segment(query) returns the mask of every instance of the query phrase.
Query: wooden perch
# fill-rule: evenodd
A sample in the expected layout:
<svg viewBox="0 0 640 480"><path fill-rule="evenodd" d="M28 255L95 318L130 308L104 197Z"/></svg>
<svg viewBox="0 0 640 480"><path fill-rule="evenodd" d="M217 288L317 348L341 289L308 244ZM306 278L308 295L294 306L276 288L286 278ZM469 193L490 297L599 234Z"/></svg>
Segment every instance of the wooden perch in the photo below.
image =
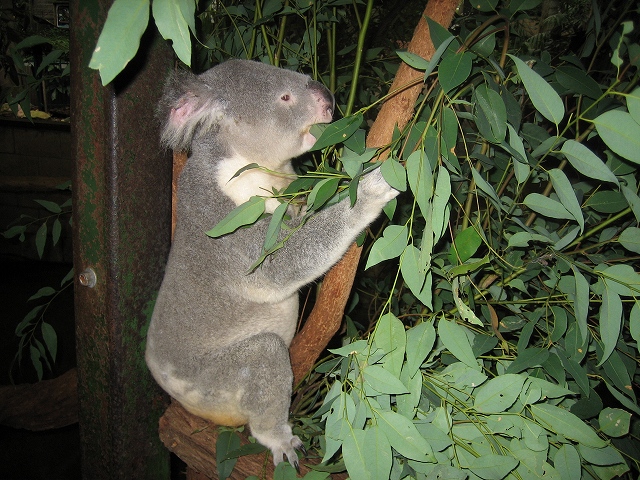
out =
<svg viewBox="0 0 640 480"><path fill-rule="evenodd" d="M4 386L0 386L0 424L16 428L38 431L64 427L78 422L77 370L74 368L57 378L38 382L33 384L25 384Z"/></svg>
<svg viewBox="0 0 640 480"><path fill-rule="evenodd" d="M290 348L291 361L296 384L309 372L328 343L340 327L345 307L351 291L360 256L360 249L354 245L350 248L341 261L328 272L318 293L318 300L303 328L295 337ZM177 402L173 402L160 421L160 437L164 444L190 466L188 477L194 480L205 477L216 478L215 457L215 445L217 437L217 429L206 421L187 413ZM394 94L383 105L367 137L367 147L381 148L379 160L384 158L395 127L404 128L413 115L415 103L423 87L422 82L417 81L424 74L403 63L399 68L390 90ZM435 51L429 35L429 29L425 17L433 19L446 28L450 27L459 0L429 0L408 47L408 51L429 59ZM273 468L267 454L240 457L231 478L243 479L249 475L257 475L261 478L272 478ZM174 183L177 178L186 158L185 154L179 154L174 157ZM334 474L333 478L346 478Z"/></svg>

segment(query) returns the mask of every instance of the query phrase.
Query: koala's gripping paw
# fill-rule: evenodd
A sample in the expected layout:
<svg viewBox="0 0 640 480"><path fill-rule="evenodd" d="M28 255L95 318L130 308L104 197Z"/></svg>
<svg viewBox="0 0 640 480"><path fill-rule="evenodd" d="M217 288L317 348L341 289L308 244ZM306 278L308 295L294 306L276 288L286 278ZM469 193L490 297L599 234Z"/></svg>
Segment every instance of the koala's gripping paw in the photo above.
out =
<svg viewBox="0 0 640 480"><path fill-rule="evenodd" d="M296 449L306 453L302 442L298 436L292 435L289 441L284 441L279 445L272 445L271 449L273 456L273 461L276 466L283 461L283 457L286 456L287 461L299 472L299 463Z"/></svg>
<svg viewBox="0 0 640 480"><path fill-rule="evenodd" d="M369 198L375 199L383 205L394 198L399 194L399 191L390 186L383 177L379 167L371 172L362 177L359 184L359 195L363 194Z"/></svg>

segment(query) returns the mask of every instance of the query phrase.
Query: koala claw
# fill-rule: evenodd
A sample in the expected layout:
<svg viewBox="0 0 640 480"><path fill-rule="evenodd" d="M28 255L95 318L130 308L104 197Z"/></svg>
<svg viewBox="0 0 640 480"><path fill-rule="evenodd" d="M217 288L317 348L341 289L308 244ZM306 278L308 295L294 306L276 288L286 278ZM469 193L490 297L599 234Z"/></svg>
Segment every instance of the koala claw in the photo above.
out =
<svg viewBox="0 0 640 480"><path fill-rule="evenodd" d="M282 461L284 456L289 463L299 472L299 462L296 450L299 450L306 455L306 450L302 442L298 436L292 436L288 446L285 442L280 448L273 451L274 464L276 465Z"/></svg>

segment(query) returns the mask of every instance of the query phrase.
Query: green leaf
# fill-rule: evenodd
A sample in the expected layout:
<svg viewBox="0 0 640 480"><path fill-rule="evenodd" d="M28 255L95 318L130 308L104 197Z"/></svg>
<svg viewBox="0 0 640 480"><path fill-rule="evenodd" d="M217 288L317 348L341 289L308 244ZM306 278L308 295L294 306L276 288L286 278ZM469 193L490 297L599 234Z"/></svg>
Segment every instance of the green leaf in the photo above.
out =
<svg viewBox="0 0 640 480"><path fill-rule="evenodd" d="M141 37L148 25L150 0L115 0L110 8L106 22L101 33L89 64L90 68L99 70L103 86L109 84L124 68L135 55L138 50Z"/></svg>
<svg viewBox="0 0 640 480"><path fill-rule="evenodd" d="M404 62L408 65L417 70L425 71L429 66L430 61L414 53L406 51L399 50L395 52L400 58Z"/></svg>
<svg viewBox="0 0 640 480"><path fill-rule="evenodd" d="M383 162L380 168L383 176L389 185L399 191L404 192L407 187L406 171L402 164L393 158L389 158Z"/></svg>
<svg viewBox="0 0 640 480"><path fill-rule="evenodd" d="M373 338L374 346L382 350L385 356L382 362L386 370L390 372L397 378L399 378L405 354L405 349L407 340L404 325L397 317L391 313L386 313L381 317L376 326ZM384 394L390 392L380 392Z"/></svg>
<svg viewBox="0 0 640 480"><path fill-rule="evenodd" d="M265 199L257 196L252 196L248 201L235 208L224 218L210 230L205 233L209 236L216 238L233 232L242 226L248 225L253 223L265 212Z"/></svg>
<svg viewBox="0 0 640 480"><path fill-rule="evenodd" d="M372 247L367 260L365 268L366 269L383 261L400 256L407 246L408 238L408 229L406 225L388 225L383 232L383 235L376 240Z"/></svg>
<svg viewBox="0 0 640 480"><path fill-rule="evenodd" d="M496 208L501 209L501 202L497 194L494 189L480 174L475 168L471 169L473 178L478 188L488 196L493 202Z"/></svg>
<svg viewBox="0 0 640 480"><path fill-rule="evenodd" d="M19 225L11 227L4 232L2 233L3 237L8 239L17 236L23 236L25 231L26 231L27 227L23 225Z"/></svg>
<svg viewBox="0 0 640 480"><path fill-rule="evenodd" d="M507 128L507 116L506 107L502 98L498 93L490 88L486 84L482 84L476 88L475 93L476 107L475 112L477 119L477 125L482 135L490 142L500 144L505 140ZM489 130L484 126L488 124Z"/></svg>
<svg viewBox="0 0 640 480"><path fill-rule="evenodd" d="M428 277L428 270L421 260L421 252L413 244L408 244L405 249L402 256L401 271L404 280L407 285L415 297L426 306L431 308L432 304L432 299L431 282L427 281Z"/></svg>
<svg viewBox="0 0 640 480"><path fill-rule="evenodd" d="M555 406L547 404L534 404L529 407L534 417L549 430L560 434L570 439L585 445L596 448L601 448L606 446L606 442L599 437L594 430L577 417L565 409Z"/></svg>
<svg viewBox="0 0 640 480"><path fill-rule="evenodd" d="M564 173L564 172L558 169L550 169L548 173L555 191L562 204L578 223L580 227L580 232L584 232L584 218L581 207L577 199L573 186Z"/></svg>
<svg viewBox="0 0 640 480"><path fill-rule="evenodd" d="M464 263L474 255L482 243L482 238L478 233L476 229L477 227L472 226L463 230L456 235L449 252L449 260L451 264L456 265L459 263Z"/></svg>
<svg viewBox="0 0 640 480"><path fill-rule="evenodd" d="M541 347L531 347L518 352L517 358L510 364L506 370L507 373L513 374L518 373L535 366L540 366L546 361L549 356L548 350Z"/></svg>
<svg viewBox="0 0 640 480"><path fill-rule="evenodd" d="M448 224L450 208L448 204L451 196L451 185L450 174L444 166L439 166L438 171L435 189L432 201L432 207L431 228L434 233L436 241L440 238L446 229Z"/></svg>
<svg viewBox="0 0 640 480"><path fill-rule="evenodd" d="M605 434L611 437L621 437L629 433L631 413L621 409L606 407L599 413L598 421L600 428Z"/></svg>
<svg viewBox="0 0 640 480"><path fill-rule="evenodd" d="M216 444L216 461L218 476L221 479L225 479L229 477L237 461L236 458L227 459L227 454L240 447L240 439L236 432L226 430L219 432Z"/></svg>
<svg viewBox="0 0 640 480"><path fill-rule="evenodd" d="M42 258L45 247L48 229L45 221L38 229L36 233L35 241L38 255L41 260Z"/></svg>
<svg viewBox="0 0 640 480"><path fill-rule="evenodd" d="M584 445L577 445L581 456L585 461L594 465L599 465L603 466L621 464L625 463L624 459L618 451L614 447L610 445L600 448L594 448Z"/></svg>
<svg viewBox="0 0 640 480"><path fill-rule="evenodd" d="M307 201L307 208L309 211L318 209L324 205L337 191L340 181L341 181L340 177L332 177L321 180L315 185L310 193L309 193Z"/></svg>
<svg viewBox="0 0 640 480"><path fill-rule="evenodd" d="M425 439L421 436L413 423L405 417L392 411L376 411L375 416L378 421L378 425L387 438L391 446L401 455L407 458L423 462L431 462L435 461L432 449Z"/></svg>
<svg viewBox="0 0 640 480"><path fill-rule="evenodd" d="M638 87L631 92L632 93L627 94L626 98L627 102L627 108L629 113L636 123L640 123L640 87Z"/></svg>
<svg viewBox="0 0 640 480"><path fill-rule="evenodd" d="M622 232L618 238L618 241L628 250L635 253L640 253L640 228L634 227L628 227Z"/></svg>
<svg viewBox="0 0 640 480"><path fill-rule="evenodd" d="M569 65L562 65L556 69L556 78L561 85L572 92L589 97L595 100L599 99L604 94L597 82L582 69Z"/></svg>
<svg viewBox="0 0 640 480"><path fill-rule="evenodd" d="M410 376L416 373L429 354L432 350L436 339L436 333L432 322L425 321L407 330L406 335L407 339L406 350L407 361L403 369L408 371Z"/></svg>
<svg viewBox="0 0 640 480"><path fill-rule="evenodd" d="M526 231L522 231L516 233L510 237L508 241L508 248L528 247L530 242L550 243L551 239L543 235L525 232Z"/></svg>
<svg viewBox="0 0 640 480"><path fill-rule="evenodd" d="M342 448L344 461L350 478L356 480L360 479L373 480L384 480L389 478L392 464L392 454L391 447L387 438L380 428L373 426L363 431L358 429L351 430L352 435L346 435Z"/></svg>
<svg viewBox="0 0 640 480"><path fill-rule="evenodd" d="M287 211L289 205L286 203L281 203L273 212L265 237L263 248L264 251L268 251L277 244L282 224L283 219Z"/></svg>
<svg viewBox="0 0 640 480"><path fill-rule="evenodd" d="M631 335L638 345L640 345L640 302L636 301L633 306L630 313L629 319L630 327L629 325Z"/></svg>
<svg viewBox="0 0 640 480"><path fill-rule="evenodd" d="M315 151L320 150L328 146L337 144L343 142L353 135L361 126L363 119L363 115L359 112L358 114L340 119L328 125L324 130L311 149L311 151Z"/></svg>
<svg viewBox="0 0 640 480"><path fill-rule="evenodd" d="M609 357L615 348L619 337L622 323L622 302L619 295L610 288L605 287L602 297L602 304L600 310L600 317L599 328L600 334L603 344L603 354L599 361L598 366L602 365Z"/></svg>
<svg viewBox="0 0 640 480"><path fill-rule="evenodd" d="M600 115L593 120L598 133L606 145L614 152L626 159L636 163L640 163L640 126L629 113L619 110L611 110Z"/></svg>
<svg viewBox="0 0 640 480"><path fill-rule="evenodd" d="M585 207L589 207L598 212L608 214L613 213L617 213L627 208L628 204L623 194L617 191L600 190L588 198L584 205Z"/></svg>
<svg viewBox="0 0 640 480"><path fill-rule="evenodd" d="M626 200L633 212L637 222L640 223L640 198L636 192L625 186L621 186L621 190Z"/></svg>
<svg viewBox="0 0 640 480"><path fill-rule="evenodd" d="M560 219L572 219L574 218L561 203L557 201L537 193L531 193L524 199L523 203L532 210L538 213L548 217Z"/></svg>
<svg viewBox="0 0 640 480"><path fill-rule="evenodd" d="M41 324L41 330L42 336L48 351L53 361L55 362L57 354L57 348L58 344L57 341L57 335L55 331L51 325L43 321Z"/></svg>
<svg viewBox="0 0 640 480"><path fill-rule="evenodd" d="M474 459L469 466L469 470L479 477L486 480L500 480L506 476L511 471L516 468L519 462L516 458L509 456L493 454L486 454Z"/></svg>
<svg viewBox="0 0 640 480"><path fill-rule="evenodd" d="M430 205L429 202L433 192L433 176L430 163L426 157L424 150L417 150L408 157L406 163L406 167L409 185L424 217L428 217Z"/></svg>
<svg viewBox="0 0 640 480"><path fill-rule="evenodd" d="M438 334L442 342L452 355L466 365L476 370L481 369L474 355L468 338L463 327L459 325L454 321L449 321L443 318L438 323Z"/></svg>
<svg viewBox="0 0 640 480"><path fill-rule="evenodd" d="M55 288L49 287L44 287L39 289L37 293L31 296L28 300L29 301L48 296L54 295L56 292Z"/></svg>
<svg viewBox="0 0 640 480"><path fill-rule="evenodd" d="M572 266L572 271L574 275L575 287L575 296L573 299L574 314L581 334L583 344L586 340L588 332L587 320L589 307L589 295L590 297L589 283L582 274L576 267Z"/></svg>
<svg viewBox="0 0 640 480"><path fill-rule="evenodd" d="M574 446L570 444L562 444L553 458L554 466L560 475L560 479L577 479L581 478L581 466L580 457Z"/></svg>
<svg viewBox="0 0 640 480"><path fill-rule="evenodd" d="M59 219L60 218L55 218L53 223L52 232L52 237L53 245L56 246L60 238L62 231L62 225Z"/></svg>
<svg viewBox="0 0 640 480"><path fill-rule="evenodd" d="M561 98L546 80L528 66L520 59L512 55L508 56L514 61L517 71L534 106L542 116L557 125L562 121L565 113L564 105Z"/></svg>
<svg viewBox="0 0 640 480"><path fill-rule="evenodd" d="M488 381L477 389L475 395L474 408L481 413L500 413L505 411L516 401L522 390L526 377L518 374L503 374Z"/></svg>
<svg viewBox="0 0 640 480"><path fill-rule="evenodd" d="M617 178L600 158L596 155L587 147L580 143L573 140L567 140L561 147L560 152L563 153L571 165L580 173L590 178L610 182L619 185Z"/></svg>
<svg viewBox="0 0 640 480"><path fill-rule="evenodd" d="M191 63L191 40L187 18L193 19L195 14L195 4L194 0L153 0L152 5L152 11L154 19L160 33L165 40L172 40L172 45L176 54L181 61L189 67ZM189 14L189 18L184 16Z"/></svg>
<svg viewBox="0 0 640 480"><path fill-rule="evenodd" d="M365 432L362 430L356 429L351 431L350 435L346 436L342 445L343 459L350 478L357 480L370 480L370 475L367 470L367 453L364 446Z"/></svg>
<svg viewBox="0 0 640 480"><path fill-rule="evenodd" d="M404 394L409 392L405 385L391 372L377 365L367 365L362 371L363 376L366 384L380 394Z"/></svg>
<svg viewBox="0 0 640 480"><path fill-rule="evenodd" d="M43 374L43 368L41 358L41 354L38 348L31 344L30 349L30 355L33 366L37 374L38 380L42 380Z"/></svg>
<svg viewBox="0 0 640 480"><path fill-rule="evenodd" d="M471 72L473 55L466 51L441 59L441 60L438 70L438 79L445 93L449 92L462 83L468 78Z"/></svg>
<svg viewBox="0 0 640 480"><path fill-rule="evenodd" d="M45 200L40 200L36 199L34 201L42 206L50 212L56 214L58 214L62 212L61 206L54 202Z"/></svg>

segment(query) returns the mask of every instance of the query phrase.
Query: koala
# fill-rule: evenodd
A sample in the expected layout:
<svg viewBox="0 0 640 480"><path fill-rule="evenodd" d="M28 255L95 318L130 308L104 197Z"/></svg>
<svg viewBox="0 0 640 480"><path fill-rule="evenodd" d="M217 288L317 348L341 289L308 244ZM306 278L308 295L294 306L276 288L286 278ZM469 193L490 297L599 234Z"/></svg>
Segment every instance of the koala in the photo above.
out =
<svg viewBox="0 0 640 480"><path fill-rule="evenodd" d="M288 420L292 389L292 373L288 349L294 335L298 316L298 289L318 278L340 259L359 233L377 218L385 204L398 194L376 170L362 177L353 207L348 198L316 213L289 237L282 248L267 257L258 268L250 268L261 255L269 217L218 239L204 234L236 207L255 195L269 197L274 188L283 190L295 177L291 160L309 150L316 140L309 130L313 124L331 122L335 98L323 85L303 74L248 60L228 60L199 75L183 72L168 79L159 113L164 119L162 142L166 147L190 153L178 183L177 221L172 246L147 335L146 362L157 383L191 413L221 425L234 426L248 424L252 435L272 452L275 465L286 459L298 468L296 449L302 449L302 442L293 433ZM279 203L274 197L266 202L266 210L272 212ZM238 171L253 162L266 169L247 169L237 176ZM292 210L291 225L300 224L298 215Z"/></svg>

